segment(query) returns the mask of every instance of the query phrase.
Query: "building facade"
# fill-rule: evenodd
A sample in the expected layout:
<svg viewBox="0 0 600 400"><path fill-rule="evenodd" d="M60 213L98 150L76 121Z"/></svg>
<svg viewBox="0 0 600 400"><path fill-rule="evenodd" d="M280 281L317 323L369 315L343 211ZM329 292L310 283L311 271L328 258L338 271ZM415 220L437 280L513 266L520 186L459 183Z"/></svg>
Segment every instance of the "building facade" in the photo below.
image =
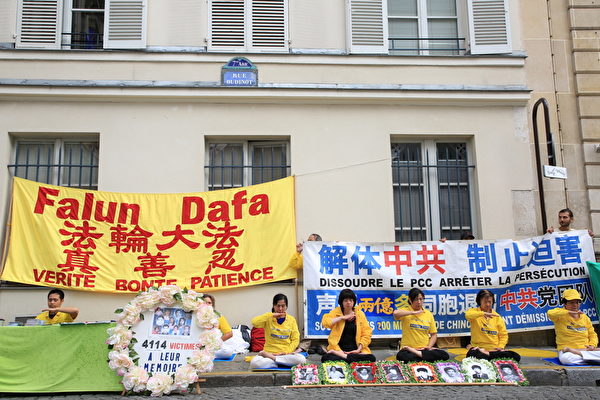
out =
<svg viewBox="0 0 600 400"><path fill-rule="evenodd" d="M575 208L578 227L600 227L596 143L600 143L595 105L597 93L597 39L590 27L599 25L585 10L599 11L592 1L442 0L177 0L12 0L0 3L0 164L0 215L3 238L7 233L12 175L67 186L122 192L166 193L202 191L249 185L295 174L298 242L317 231L326 240L378 242L455 239L468 230L481 239L520 238L540 234L544 229L540 219L530 111L538 97L549 98L553 131L560 147L558 165L568 166L567 181L544 180L549 222L554 222L556 210L568 206ZM218 293L219 308L232 322L249 324L250 317L268 310L273 293L284 292L296 300L289 310L301 319L301 291L292 283L278 283ZM5 283L0 289L0 319L35 314L45 305L45 289L14 287ZM69 292L68 303L81 306L81 320L107 320L128 296ZM248 68L236 75L233 68L241 62ZM100 300L104 307L91 307Z"/></svg>

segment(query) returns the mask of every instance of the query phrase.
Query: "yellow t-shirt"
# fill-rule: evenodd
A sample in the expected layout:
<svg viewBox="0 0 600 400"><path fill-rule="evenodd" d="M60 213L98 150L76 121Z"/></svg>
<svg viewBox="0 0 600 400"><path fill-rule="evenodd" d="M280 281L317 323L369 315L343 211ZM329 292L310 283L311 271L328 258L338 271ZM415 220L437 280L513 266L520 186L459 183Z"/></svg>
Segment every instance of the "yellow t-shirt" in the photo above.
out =
<svg viewBox="0 0 600 400"><path fill-rule="evenodd" d="M286 318L281 325L273 317L271 311L264 314L253 318L252 321L253 326L264 329L265 333L265 341L264 350L273 353L284 353L288 354L294 352L298 346L299 342L299 332L296 320L293 316L286 314Z"/></svg>
<svg viewBox="0 0 600 400"><path fill-rule="evenodd" d="M292 268L296 270L302 269L303 267L303 257L301 253L295 252L290 261L288 265L288 268Z"/></svg>
<svg viewBox="0 0 600 400"><path fill-rule="evenodd" d="M419 348L428 346L431 334L437 333L434 318L430 311L424 308L422 313L415 315L408 315L399 318L402 322L402 332L401 347L406 346L414 348ZM402 310L409 311L413 311L411 307L407 307Z"/></svg>
<svg viewBox="0 0 600 400"><path fill-rule="evenodd" d="M497 348L505 348L508 341L508 334L504 320L499 314L492 310L494 316L491 318L486 318L483 311L479 308L470 308L465 314L465 318L471 323L471 346L478 347L485 349L487 351L493 351Z"/></svg>
<svg viewBox="0 0 600 400"><path fill-rule="evenodd" d="M223 335L228 333L232 331L232 329L230 325L224 316L224 315L221 314L219 318L219 329Z"/></svg>
<svg viewBox="0 0 600 400"><path fill-rule="evenodd" d="M37 316L36 319L44 321L45 324L58 324L62 323L73 322L74 320L69 313L57 312L55 316L52 318L49 317L49 313L50 312L46 311Z"/></svg>
<svg viewBox="0 0 600 400"><path fill-rule="evenodd" d="M555 327L557 348L559 351L567 347L579 349L583 349L588 345L596 347L598 344L598 337L592 325L591 321L587 315L582 314L579 319L574 319L565 308L557 308L547 311L548 316L554 323Z"/></svg>

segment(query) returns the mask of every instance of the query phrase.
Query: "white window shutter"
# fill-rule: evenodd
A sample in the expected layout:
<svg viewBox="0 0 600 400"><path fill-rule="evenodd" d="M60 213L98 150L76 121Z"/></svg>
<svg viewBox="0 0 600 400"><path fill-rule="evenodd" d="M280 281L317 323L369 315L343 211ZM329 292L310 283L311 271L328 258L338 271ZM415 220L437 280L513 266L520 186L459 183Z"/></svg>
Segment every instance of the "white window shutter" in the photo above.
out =
<svg viewBox="0 0 600 400"><path fill-rule="evenodd" d="M381 54L387 54L389 46L388 41L387 8L387 0L347 0L347 24L350 53Z"/></svg>
<svg viewBox="0 0 600 400"><path fill-rule="evenodd" d="M210 35L208 43L208 50L227 51L245 50L245 39L246 35L245 22L245 0L211 0L209 6L209 29Z"/></svg>
<svg viewBox="0 0 600 400"><path fill-rule="evenodd" d="M61 45L62 13L62 0L19 0L18 4L17 19L17 36L15 46L17 48L29 48L60 49Z"/></svg>
<svg viewBox="0 0 600 400"><path fill-rule="evenodd" d="M494 54L511 53L512 49L508 7L508 0L468 0L469 30L471 54Z"/></svg>
<svg viewBox="0 0 600 400"><path fill-rule="evenodd" d="M287 28L287 0L251 0L251 37L250 50L284 51L288 51Z"/></svg>
<svg viewBox="0 0 600 400"><path fill-rule="evenodd" d="M105 5L104 28L104 48L111 49L142 49L146 47L147 4L147 0L106 0Z"/></svg>

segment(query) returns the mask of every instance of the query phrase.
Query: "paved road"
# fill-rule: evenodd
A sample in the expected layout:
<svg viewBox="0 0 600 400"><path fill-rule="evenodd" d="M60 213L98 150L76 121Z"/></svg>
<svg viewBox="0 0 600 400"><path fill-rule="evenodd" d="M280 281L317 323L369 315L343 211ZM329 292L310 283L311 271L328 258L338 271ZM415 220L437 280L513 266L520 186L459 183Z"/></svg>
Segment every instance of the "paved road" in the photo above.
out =
<svg viewBox="0 0 600 400"><path fill-rule="evenodd" d="M600 399L600 387L581 387L557 386L547 387L542 386L534 387L486 387L482 386L472 387L467 386L455 387L438 386L428 387L424 386L410 387L346 387L324 388L286 388L274 386L270 387L248 387L238 386L234 387L204 388L201 395L175 395L164 399L182 400L227 399L237 400L312 399L317 400L380 399L423 399L484 400L507 399L539 400L558 399L579 400ZM41 396L37 395L33 396L16 396L0 395L1 399L15 398L22 400L122 400L126 398L116 394L88 394L78 395L72 394L59 396L55 395ZM136 396L128 396L126 399L148 400L152 397Z"/></svg>

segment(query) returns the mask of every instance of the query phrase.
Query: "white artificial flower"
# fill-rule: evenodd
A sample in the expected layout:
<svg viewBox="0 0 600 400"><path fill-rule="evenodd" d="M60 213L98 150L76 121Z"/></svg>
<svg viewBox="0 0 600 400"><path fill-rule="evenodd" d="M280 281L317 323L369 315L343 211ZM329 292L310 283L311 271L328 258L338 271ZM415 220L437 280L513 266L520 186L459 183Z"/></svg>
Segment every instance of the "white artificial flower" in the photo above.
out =
<svg viewBox="0 0 600 400"><path fill-rule="evenodd" d="M194 383L198 380L198 376L195 368L192 365L188 364L182 366L178 368L175 374L175 382L173 386L173 390L177 390L181 392L185 392L189 386Z"/></svg>
<svg viewBox="0 0 600 400"><path fill-rule="evenodd" d="M147 372L144 368L137 366L133 366L123 377L122 383L126 390L132 390L136 392L140 392L146 390L146 384L149 380L149 376Z"/></svg>
<svg viewBox="0 0 600 400"><path fill-rule="evenodd" d="M182 292L182 305L185 311L187 312L195 310L202 302L202 301L195 292L191 291L187 292L189 293L183 294Z"/></svg>
<svg viewBox="0 0 600 400"><path fill-rule="evenodd" d="M114 350L109 352L108 356L109 360L109 368L116 370L118 375L124 375L128 369L135 365L129 356L128 350Z"/></svg>
<svg viewBox="0 0 600 400"><path fill-rule="evenodd" d="M162 396L164 394L170 394L172 387L173 382L172 378L168 375L164 373L160 372L155 374L151 377L149 379L146 385L147 390L151 391L151 396L156 397Z"/></svg>
<svg viewBox="0 0 600 400"><path fill-rule="evenodd" d="M193 351L192 356L188 359L188 363L196 368L197 373L201 373L210 372L213 368L214 353L208 349L204 348L205 349L197 350Z"/></svg>
<svg viewBox="0 0 600 400"><path fill-rule="evenodd" d="M222 335L221 331L215 328L213 329L204 329L200 335L200 341L205 347L213 352L215 352L222 347L223 343L221 339Z"/></svg>
<svg viewBox="0 0 600 400"><path fill-rule="evenodd" d="M115 350L123 349L127 348L130 342L134 332L122 325L117 326L112 328L107 329L109 336L106 342L107 344L112 345Z"/></svg>
<svg viewBox="0 0 600 400"><path fill-rule="evenodd" d="M176 302L175 295L176 294L181 294L181 290L178 286L174 285L168 285L164 286L160 286L159 290L161 302L167 305L172 305Z"/></svg>
<svg viewBox="0 0 600 400"><path fill-rule="evenodd" d="M205 303L199 305L195 314L198 323L202 328L206 329L210 329L218 327L218 318L214 311L213 307Z"/></svg>
<svg viewBox="0 0 600 400"><path fill-rule="evenodd" d="M134 302L143 310L149 310L155 307L160 301L160 294L157 292L143 292L136 297L132 302Z"/></svg>

